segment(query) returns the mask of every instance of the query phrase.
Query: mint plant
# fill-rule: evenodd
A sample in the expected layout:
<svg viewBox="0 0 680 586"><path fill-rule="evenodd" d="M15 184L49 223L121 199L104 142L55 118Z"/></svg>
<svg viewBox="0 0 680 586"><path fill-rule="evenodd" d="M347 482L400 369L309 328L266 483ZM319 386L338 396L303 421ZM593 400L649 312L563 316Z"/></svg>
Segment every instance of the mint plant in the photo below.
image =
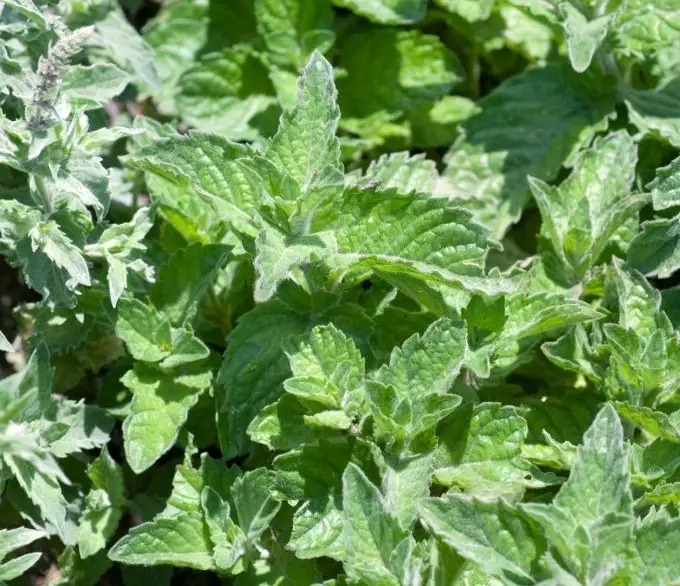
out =
<svg viewBox="0 0 680 586"><path fill-rule="evenodd" d="M141 0L12 0L0 4L0 276L4 288L0 308L0 582L85 586L141 583L306 586L455 586L467 584L659 585L679 582L680 359L677 232L679 183L677 81L680 13L672 1L374 0L170 0L159 5Z"/></svg>

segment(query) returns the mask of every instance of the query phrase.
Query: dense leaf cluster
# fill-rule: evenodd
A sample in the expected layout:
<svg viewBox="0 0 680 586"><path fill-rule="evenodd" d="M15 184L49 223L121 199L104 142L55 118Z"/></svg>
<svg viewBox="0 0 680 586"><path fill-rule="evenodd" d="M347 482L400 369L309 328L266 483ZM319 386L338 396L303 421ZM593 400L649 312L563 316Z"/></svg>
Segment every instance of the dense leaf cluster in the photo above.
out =
<svg viewBox="0 0 680 586"><path fill-rule="evenodd" d="M680 1L672 0L168 0L149 18L149 4L135 0L7 0L0 2L0 250L12 288L2 295L14 319L2 321L0 400L0 585L13 580L58 586L207 584L291 586L603 586L680 584L680 300L676 285L680 254Z"/></svg>

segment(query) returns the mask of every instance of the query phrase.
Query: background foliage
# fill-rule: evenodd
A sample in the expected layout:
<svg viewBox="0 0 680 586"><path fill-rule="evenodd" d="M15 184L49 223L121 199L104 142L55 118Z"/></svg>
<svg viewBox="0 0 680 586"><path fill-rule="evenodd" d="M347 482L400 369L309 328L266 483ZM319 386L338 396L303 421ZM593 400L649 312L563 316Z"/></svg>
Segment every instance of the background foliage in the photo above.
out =
<svg viewBox="0 0 680 586"><path fill-rule="evenodd" d="M0 421L0 584L232 584L236 586L661 585L680 583L680 360L678 270L680 260L680 3L676 0L165 0L6 0L0 3L0 250L2 257Z"/></svg>

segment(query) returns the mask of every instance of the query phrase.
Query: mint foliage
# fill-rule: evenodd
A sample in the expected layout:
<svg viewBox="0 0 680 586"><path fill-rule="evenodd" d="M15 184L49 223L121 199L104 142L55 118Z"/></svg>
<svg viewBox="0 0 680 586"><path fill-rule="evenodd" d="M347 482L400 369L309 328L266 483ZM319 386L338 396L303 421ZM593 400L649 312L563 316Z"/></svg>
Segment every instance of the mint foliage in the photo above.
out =
<svg viewBox="0 0 680 586"><path fill-rule="evenodd" d="M238 586L670 585L680 577L680 358L678 274L680 267L680 8L673 0L432 0L6 0L0 6L0 582L75 586L220 583Z"/></svg>

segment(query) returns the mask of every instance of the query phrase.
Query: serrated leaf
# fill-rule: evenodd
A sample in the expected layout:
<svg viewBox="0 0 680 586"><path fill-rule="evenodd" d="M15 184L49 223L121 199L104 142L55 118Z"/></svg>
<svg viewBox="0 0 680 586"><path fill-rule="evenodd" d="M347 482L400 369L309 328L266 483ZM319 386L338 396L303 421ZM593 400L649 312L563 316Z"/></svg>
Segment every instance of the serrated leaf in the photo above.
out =
<svg viewBox="0 0 680 586"><path fill-rule="evenodd" d="M303 334L317 324L331 322L356 339L367 337L373 325L358 306L338 303L336 298L323 296L314 300L320 305L314 309L295 305L289 306L276 299L260 305L243 316L231 334L218 380L219 433L223 452L236 455L243 452L247 445L246 428L262 408L276 400L283 391L282 382L290 376L288 361L282 349L282 343L287 338ZM308 303L313 298L303 300Z"/></svg>
<svg viewBox="0 0 680 586"><path fill-rule="evenodd" d="M180 75L193 63L197 53L202 48L208 37L208 3L202 0L191 2L177 2L165 3L155 17L145 24L143 31L143 38L153 51L156 69L161 82L161 89L153 94L159 102L161 111L165 114L172 114L174 110L174 92ZM233 18L234 23L239 19Z"/></svg>
<svg viewBox="0 0 680 586"><path fill-rule="evenodd" d="M12 580L20 576L37 563L42 555L42 552L36 552L23 555L12 559L0 564L0 580Z"/></svg>
<svg viewBox="0 0 680 586"><path fill-rule="evenodd" d="M464 136L452 146L445 158L447 166L443 176L448 182L442 193L458 198L499 238L519 217L528 199L527 174L543 180L551 180L563 164L569 162L580 148L589 142L598 130L606 128L608 117L612 116L613 98L605 93L595 93L563 68L549 66L532 70L509 78L479 103L480 112L461 123ZM533 128L542 128L540 133L533 132Z"/></svg>
<svg viewBox="0 0 680 586"><path fill-rule="evenodd" d="M64 233L54 221L38 222L17 245L17 252L27 284L38 292L52 304L61 302L71 306L74 301L74 292L80 285L89 286L91 282L88 268L81 251Z"/></svg>
<svg viewBox="0 0 680 586"><path fill-rule="evenodd" d="M137 362L134 370L130 371L121 379L123 383L133 394L130 412L123 424L123 431L126 459L133 471L138 474L144 471L173 446L181 428L187 420L189 410L197 403L200 393L210 385L212 374L209 370L200 370L195 373L165 373Z"/></svg>
<svg viewBox="0 0 680 586"><path fill-rule="evenodd" d="M293 273L299 266L307 264L315 258L324 256L329 248L332 250L334 244L329 239L316 235L304 235L291 239L286 239L283 234L272 228L264 228L259 234L255 244L257 255L253 263L257 274L257 279L255 283L254 296L255 301L259 303L269 300L274 295L279 284L292 277Z"/></svg>
<svg viewBox="0 0 680 586"><path fill-rule="evenodd" d="M375 184L377 190L394 188L400 193L418 192L423 193L432 193L435 187L435 183L438 177L436 166L433 160L426 159L423 154L411 156L406 151L387 155L383 155L376 160L372 161L361 180L359 185L363 186Z"/></svg>
<svg viewBox="0 0 680 586"><path fill-rule="evenodd" d="M171 354L173 346L172 333L168 318L152 306L148 305L137 299L121 299L117 305L116 318L116 333L125 343L130 354L137 360L148 362L158 362Z"/></svg>
<svg viewBox="0 0 680 586"><path fill-rule="evenodd" d="M112 561L127 564L151 566L158 565L169 565L193 568L199 570L215 570L215 564L212 555L212 545L205 530L201 512L190 513L182 513L172 518L158 518L151 522L144 523L133 528L109 550L109 557Z"/></svg>
<svg viewBox="0 0 680 586"><path fill-rule="evenodd" d="M616 32L617 40L624 52L636 54L651 53L659 51L665 47L674 46L677 41L678 30L680 30L680 14L677 6L672 0L651 4L642 0L630 0L622 6L622 11L617 20Z"/></svg>
<svg viewBox="0 0 680 586"><path fill-rule="evenodd" d="M616 412L611 405L607 405L600 412L583 438L583 444L579 447L569 478L561 488L551 505L532 503L523 505L523 509L542 526L549 540L560 554L575 570L578 575L591 576L600 571L620 571L632 536L632 500L628 454L623 438L623 430ZM608 550L607 556L602 557L602 552Z"/></svg>
<svg viewBox="0 0 680 586"><path fill-rule="evenodd" d="M236 564L239 558L246 551L242 542L245 537L229 518L230 510L229 505L211 486L206 486L201 493L201 505L213 548L213 555L217 569L221 571L228 571Z"/></svg>
<svg viewBox="0 0 680 586"><path fill-rule="evenodd" d="M13 529L4 529L0 530L0 563L9 554L16 550L24 547L44 537L44 533L33 529L21 527Z"/></svg>
<svg viewBox="0 0 680 586"><path fill-rule="evenodd" d="M266 155L295 179L304 192L314 184L327 181L344 171L340 159L340 145L335 135L337 129L340 112L336 104L337 94L334 82L332 65L319 53L315 52L308 61L298 81L297 105L294 109L284 113L281 119L278 132L267 145Z"/></svg>
<svg viewBox="0 0 680 586"><path fill-rule="evenodd" d="M252 223L252 216L258 203L259 188L245 171L235 163L236 159L248 156L252 152L247 146L239 145L219 136L194 131L185 136L178 136L156 141L151 145L142 148L126 158L125 162L132 167L151 174L197 196L205 199L208 204L220 213L220 219L253 236L257 233Z"/></svg>
<svg viewBox="0 0 680 586"><path fill-rule="evenodd" d="M391 567L390 556L401 540L405 537L405 533L400 529L395 519L391 517L378 490L355 464L350 463L343 475L343 506L345 561L344 567L349 579L387 586L398 586L399 582Z"/></svg>
<svg viewBox="0 0 680 586"><path fill-rule="evenodd" d="M532 566L544 551L545 544L522 513L508 505L504 501L488 502L479 501L463 495L453 493L439 498L430 498L423 500L419 506L420 518L433 533L458 552L461 556L478 564L484 573L500 578L519 580L531 580Z"/></svg>
<svg viewBox="0 0 680 586"><path fill-rule="evenodd" d="M252 548L259 542L260 537L267 529L270 523L281 507L281 503L274 500L271 493L272 478L271 471L265 468L260 468L247 472L236 480L231 488L231 493L239 525Z"/></svg>
<svg viewBox="0 0 680 586"><path fill-rule="evenodd" d="M316 403L332 409L343 409L350 414L356 414L364 399L363 390L365 368L363 358L352 340L330 323L328 326L316 326L308 336L294 343L287 344L284 348L288 356L293 377L284 381L284 389L302 401Z"/></svg>
<svg viewBox="0 0 680 586"><path fill-rule="evenodd" d="M643 520L636 530L635 538L637 551L640 557L642 571L637 578L642 583L657 586L676 583L680 570L680 562L675 554L680 534L680 522L676 519L669 519L662 516L657 519Z"/></svg>
<svg viewBox="0 0 680 586"><path fill-rule="evenodd" d="M457 488L479 499L494 500L500 497L515 500L521 497L527 488L537 488L559 483L559 478L540 472L521 456L528 431L526 421L513 406L490 403L483 403L472 408L462 407L446 420L447 425L442 424L439 433L440 443L435 452L435 479L437 483Z"/></svg>
<svg viewBox="0 0 680 586"><path fill-rule="evenodd" d="M44 31L50 29L50 22L43 10L39 9L33 1L34 0L7 0L3 3L16 10L29 19L40 29Z"/></svg>
<svg viewBox="0 0 680 586"><path fill-rule="evenodd" d="M386 459L386 469L382 479L381 489L384 496L384 503L387 511L394 517L403 531L409 531L417 516L417 506L422 499L430 496L430 488L431 478L434 471L434 459L432 453L401 457L391 457Z"/></svg>
<svg viewBox="0 0 680 586"><path fill-rule="evenodd" d="M285 395L277 401L265 407L253 418L247 429L247 433L251 440L265 445L274 450L287 450L296 448L300 445L312 443L317 439L317 434L306 423L304 417L308 412L307 408L292 396Z"/></svg>
<svg viewBox="0 0 680 586"><path fill-rule="evenodd" d="M326 260L340 275L342 270L352 269L349 274L364 275L366 270L372 270L398 287L403 286L409 293L411 280L420 285L415 290L422 289L422 284L428 284L432 287L443 285L470 292L482 292L491 295L512 291L514 285L507 279L484 276L484 263L487 252L499 246L480 225L472 220L469 213L443 198L435 198L422 194L401 194L393 190L378 191L350 188L345 190L341 200L333 202L333 214L319 215L312 223L312 231L333 231L338 253Z"/></svg>
<svg viewBox="0 0 680 586"><path fill-rule="evenodd" d="M0 451L4 463L28 498L38 509L49 529L58 535L61 540L67 545L75 542L76 526L67 502L63 494L59 483L68 484L68 480L61 470L51 454L39 444L37 434L29 431L25 426L11 423L0 428Z"/></svg>
<svg viewBox="0 0 680 586"><path fill-rule="evenodd" d="M530 178L529 183L543 219L541 247L546 255L546 265L556 272L571 274L575 280L581 279L587 270L597 262L610 238L626 219L647 203L647 196L631 193L638 150L627 132L616 132L596 141L592 148L581 153L575 163L575 169L568 179L558 187L551 187L541 181ZM553 257L560 269L552 269ZM556 279L568 280L567 276L560 274Z"/></svg>
<svg viewBox="0 0 680 586"><path fill-rule="evenodd" d="M77 403L64 398L53 404L50 409L43 413L43 419L35 427L40 429L42 441L49 447L50 452L58 458L62 458L69 454L101 447L109 441L114 422L103 409L95 405L85 404L82 400Z"/></svg>
<svg viewBox="0 0 680 586"><path fill-rule="evenodd" d="M431 393L446 393L463 365L467 349L466 330L464 322L454 322L444 317L435 322L420 336L416 334L407 339L401 348L394 348L388 365L383 365L374 377L385 385L391 385L400 396L418 397Z"/></svg>
<svg viewBox="0 0 680 586"><path fill-rule="evenodd" d="M680 443L680 432L671 420L665 413L657 411L645 406L638 406L623 402L614 402L613 404L618 414L623 418L652 435L658 436L675 443Z"/></svg>

